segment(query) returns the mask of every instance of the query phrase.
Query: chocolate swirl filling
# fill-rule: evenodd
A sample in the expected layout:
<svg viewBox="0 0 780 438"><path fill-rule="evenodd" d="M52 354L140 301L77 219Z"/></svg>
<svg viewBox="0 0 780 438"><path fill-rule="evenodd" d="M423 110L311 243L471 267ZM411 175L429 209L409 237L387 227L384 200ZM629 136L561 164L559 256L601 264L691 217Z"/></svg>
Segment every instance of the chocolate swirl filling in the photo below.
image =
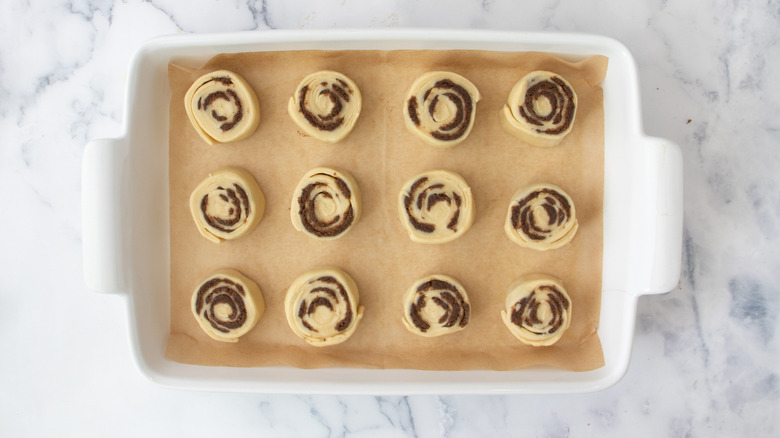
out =
<svg viewBox="0 0 780 438"><path fill-rule="evenodd" d="M207 224L215 229L229 234L245 223L251 212L251 208L248 195L241 185L234 183L232 188L228 187L219 186L213 191L204 195L201 199L200 204L200 208L204 219ZM227 204L227 206L222 205L216 207L217 202Z"/></svg>
<svg viewBox="0 0 780 438"><path fill-rule="evenodd" d="M398 207L399 217L405 230L411 240L421 243L430 244L442 244L458 238L469 230L474 221L475 213L474 201L471 189L467 183L461 176L454 172L446 170L430 170L409 178L400 191L398 198Z"/></svg>
<svg viewBox="0 0 780 438"><path fill-rule="evenodd" d="M262 218L265 208L265 197L253 176L244 169L236 167L226 167L211 172L192 192L189 199L190 211L198 230L202 236L211 241L217 243L226 240L238 238L252 231L258 224Z"/></svg>
<svg viewBox="0 0 780 438"><path fill-rule="evenodd" d="M567 198L556 190L546 188L532 192L527 196L520 200L511 207L511 224L516 230L520 230L527 238L539 241L547 239L562 226L571 219L571 207ZM545 212L546 220L541 220L537 215L537 208L541 208Z"/></svg>
<svg viewBox="0 0 780 438"><path fill-rule="evenodd" d="M295 279L285 295L284 306L287 323L295 334L309 344L316 347L323 347L343 343L355 332L362 317L364 309L359 304L359 294L357 285L350 275L336 267L321 267L304 273Z"/></svg>
<svg viewBox="0 0 780 438"><path fill-rule="evenodd" d="M204 96L200 96L197 101L197 109L210 115L215 121L220 122L219 127L223 132L233 129L243 118L243 110L241 98L233 89L227 88L223 90L214 91ZM233 85L233 81L228 77L214 77L201 84L201 87L213 81L219 82L226 86ZM216 108L215 102L220 100L224 101L225 105L220 105L220 108ZM230 108L230 111L224 111L224 107Z"/></svg>
<svg viewBox="0 0 780 438"><path fill-rule="evenodd" d="M425 220L426 212L430 212L437 204L441 203L446 204L450 214L445 226L453 232L457 232L457 227L460 214L462 199L456 191L452 190L448 190L443 183L437 183L426 185L429 179L426 177L421 177L414 182L410 189L404 197L404 203L406 214L410 224L416 229L424 233L432 233L443 223L438 223Z"/></svg>
<svg viewBox="0 0 780 438"><path fill-rule="evenodd" d="M420 284L416 289L415 296L407 311L409 320L420 332L425 333L431 328L431 322L443 328L459 327L463 328L468 324L470 315L470 306L457 286L450 282L434 278ZM430 305L438 307L441 311L441 315L437 321L427 321L422 315L423 308Z"/></svg>
<svg viewBox="0 0 780 438"><path fill-rule="evenodd" d="M449 79L443 79L438 81L430 88L425 91L422 97L422 104L418 102L417 96L413 95L408 99L407 104L408 115L414 125L421 126L421 118L427 118L436 128L428 133L434 138L443 141L451 141L459 139L467 133L470 127L475 103L468 91L462 86ZM455 107L454 114L448 114L447 118L439 120L437 108L438 105Z"/></svg>
<svg viewBox="0 0 780 438"><path fill-rule="evenodd" d="M553 284L543 284L538 286L526 296L520 299L511 309L510 320L513 324L526 330L535 335L552 335L565 325L566 312L570 306L568 298ZM545 307L545 316L543 320L540 316L540 307Z"/></svg>
<svg viewBox="0 0 780 438"><path fill-rule="evenodd" d="M338 318L333 327L337 333L343 332L350 326L354 317L351 303L344 285L332 276L323 276L308 282L306 292L301 296L297 314L301 324L311 332L316 333L322 328L312 315L316 313L320 308L326 308L328 313L334 313Z"/></svg>
<svg viewBox="0 0 780 438"><path fill-rule="evenodd" d="M260 118L259 103L256 93L246 80L236 73L228 70L219 70L204 75L194 81L184 96L184 104L188 119L199 136L209 144L234 142L245 139L254 133L258 127Z"/></svg>
<svg viewBox="0 0 780 438"><path fill-rule="evenodd" d="M535 130L540 133L554 135L560 134L568 130L574 119L576 106L574 93L570 86L557 76L553 76L548 79L539 81L528 87L524 100L518 109L519 114L527 123L536 126Z"/></svg>
<svg viewBox="0 0 780 438"><path fill-rule="evenodd" d="M345 232L354 223L355 215L352 200L352 192L344 180L336 176L322 173L312 175L320 180L327 179L328 183L317 181L305 185L298 196L298 214L301 224L310 234L320 237L335 237ZM322 220L316 204L325 200L346 208L336 213L329 220ZM334 202L336 197L340 197L344 202Z"/></svg>
<svg viewBox="0 0 780 438"><path fill-rule="evenodd" d="M229 333L243 326L247 320L247 310L244 302L246 294L242 286L226 278L215 277L205 282L198 290L194 308L195 314L206 320L216 330L223 333ZM230 312L218 311L217 309L228 307Z"/></svg>
<svg viewBox="0 0 780 438"><path fill-rule="evenodd" d="M298 102L299 110L307 122L312 126L321 131L332 131L342 126L344 122L343 110L349 104L351 96L354 92L347 82L337 77L331 82L321 81L319 91L315 93L309 93L309 86L308 84L301 87L298 93ZM330 102L330 111L325 114L316 113L308 109L315 107L310 101L323 97Z"/></svg>

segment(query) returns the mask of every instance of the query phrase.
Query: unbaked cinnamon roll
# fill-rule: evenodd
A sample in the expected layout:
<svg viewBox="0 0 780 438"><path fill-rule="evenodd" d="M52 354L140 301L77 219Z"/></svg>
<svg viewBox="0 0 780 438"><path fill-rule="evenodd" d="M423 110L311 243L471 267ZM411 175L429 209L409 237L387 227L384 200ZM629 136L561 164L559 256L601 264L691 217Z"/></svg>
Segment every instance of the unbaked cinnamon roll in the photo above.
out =
<svg viewBox="0 0 780 438"><path fill-rule="evenodd" d="M263 217L265 206L265 199L263 193L252 175L245 170L237 167L226 167L212 173L195 188L190 197L190 210L198 230L202 236L211 241L219 243L223 240L235 239L248 233L254 229Z"/></svg>
<svg viewBox="0 0 780 438"><path fill-rule="evenodd" d="M501 124L505 130L522 140L533 145L543 147L549 147L557 145L573 129L577 108L577 97L571 85L562 77L554 73L543 71L534 71L522 78L513 88L508 97L507 103L501 111L500 120Z"/></svg>
<svg viewBox="0 0 780 438"><path fill-rule="evenodd" d="M362 102L361 94L356 84L349 77L334 71L319 71L304 78L299 84L293 97L289 100L288 109L289 115L303 132L317 139L327 143L337 143L346 137L352 130L361 112Z"/></svg>
<svg viewBox="0 0 780 438"><path fill-rule="evenodd" d="M435 71L423 74L413 83L403 106L404 118L407 128L414 134L430 145L440 147L451 147L465 140L471 131L475 118L477 102L481 97L475 85L462 76L449 72Z"/></svg>
<svg viewBox="0 0 780 438"><path fill-rule="evenodd" d="M359 306L359 296L356 283L347 273L337 268L325 267L306 272L294 281L286 294L284 306L288 323L295 334L313 346L325 346L334 345L345 341L354 333L363 314L363 307Z"/></svg>
<svg viewBox="0 0 780 438"><path fill-rule="evenodd" d="M325 167L320 167L310 170L301 180L295 190L290 210L293 227L316 239L328 240L340 238L347 233L359 219L361 214L361 200L359 188L353 177L348 172Z"/></svg>
<svg viewBox="0 0 780 438"><path fill-rule="evenodd" d="M562 247L573 239L578 229L578 222L576 216L574 203L567 193L555 185L549 184L533 184L520 189L515 193L509 206L505 222L505 232L510 239L521 246L543 251Z"/></svg>
<svg viewBox="0 0 780 438"><path fill-rule="evenodd" d="M439 274L425 277L418 280L409 288L403 297L404 314L403 323L408 330L418 335L428 337L434 337L456 332L465 328L469 322L470 314L470 305L465 289L455 278Z"/></svg>
<svg viewBox="0 0 780 438"><path fill-rule="evenodd" d="M517 279L510 287L505 300L505 308L501 313L502 319L512 334L525 344L536 346L548 346L553 344L561 338L570 325L572 310L572 303L560 280L552 276L543 274L534 274Z"/></svg>
<svg viewBox="0 0 780 438"><path fill-rule="evenodd" d="M201 328L213 339L225 342L237 342L239 338L253 328L263 315L265 308L263 296L257 284L237 270L225 268L217 271L199 285L193 293L191 303L191 310Z"/></svg>
<svg viewBox="0 0 780 438"><path fill-rule="evenodd" d="M209 144L233 142L249 137L256 131L260 119L259 104L256 94L249 84L240 76L232 71L220 70L205 75L197 79L188 90L185 96L185 108L188 118L199 135Z"/></svg>
<svg viewBox="0 0 780 438"><path fill-rule="evenodd" d="M455 172L443 170L435 170L422 173L407 181L399 195L399 210L401 221L410 237L414 241L424 243L444 243L454 240L466 232L472 225L475 214L475 208L471 189L463 178Z"/></svg>

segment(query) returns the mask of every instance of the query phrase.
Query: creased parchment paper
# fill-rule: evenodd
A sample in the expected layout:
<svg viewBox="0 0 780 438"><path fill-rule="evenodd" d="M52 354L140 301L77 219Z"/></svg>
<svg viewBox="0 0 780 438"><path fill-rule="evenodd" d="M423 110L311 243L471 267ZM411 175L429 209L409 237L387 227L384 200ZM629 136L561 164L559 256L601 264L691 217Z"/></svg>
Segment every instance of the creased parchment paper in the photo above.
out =
<svg viewBox="0 0 780 438"><path fill-rule="evenodd" d="M170 120L171 325L166 356L175 361L199 365L393 368L439 370L491 369L510 370L540 364L579 371L602 367L603 356L597 332L600 308L602 257L604 145L602 90L599 85L606 72L607 58L596 56L571 63L548 54L471 51L285 51L218 55L203 66L169 65L171 93ZM342 268L356 280L365 314L356 332L346 343L324 348L314 348L295 336L286 322L282 301L290 284L303 271L326 264ZM449 169L462 175L472 188L476 206L476 221L467 233L451 243L431 246L410 241L401 224L396 200L406 179L430 169ZM449 70L465 76L481 90L474 127L467 140L451 149L430 148L405 129L401 110L409 87L418 75L431 70ZM558 147L537 149L503 131L497 117L513 85L530 70L554 71L568 79L578 95L579 106L573 130ZM243 167L254 175L265 194L267 205L264 219L252 233L234 241L215 244L199 235L189 213L188 198L195 186L211 171L228 165ZM197 77L220 68L240 73L256 91L262 117L256 133L241 142L209 146L199 138L185 115L183 95ZM305 172L319 165L345 169L355 176L363 196L363 216L346 236L334 241L317 241L292 228L289 207L294 188ZM353 132L340 143L328 146L302 134L287 114L287 103L303 76L325 69L343 72L357 83L363 96L363 109ZM236 268L257 282L266 300L266 313L256 327L235 344L215 342L200 329L190 311L191 294L203 279L222 266ZM500 316L508 286L518 277L530 273L547 273L562 279L573 302L572 324L561 340L551 347L527 347L509 333ZM546 252L520 248L505 235L503 225L511 197L519 187L535 182L550 182L564 189L574 200L580 227L574 241L562 248ZM464 284L472 305L471 321L464 331L436 338L422 338L407 331L402 324L401 296L416 279L434 273L448 274Z"/></svg>

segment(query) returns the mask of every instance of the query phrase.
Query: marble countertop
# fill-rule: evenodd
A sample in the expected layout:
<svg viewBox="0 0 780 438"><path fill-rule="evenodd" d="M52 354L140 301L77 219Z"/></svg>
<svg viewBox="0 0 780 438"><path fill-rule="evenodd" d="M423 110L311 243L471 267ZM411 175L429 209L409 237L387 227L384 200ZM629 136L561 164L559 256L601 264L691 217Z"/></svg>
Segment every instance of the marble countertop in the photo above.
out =
<svg viewBox="0 0 780 438"><path fill-rule="evenodd" d="M0 57L0 181L4 189L0 262L0 436L210 436L228 433L234 436L771 436L780 435L780 340L777 315L780 292L780 121L780 4L770 1L563 0L523 6L510 0L368 1L254 1L86 0L39 2L11 0L1 2ZM640 298L632 358L626 377L609 389L587 394L545 396L414 396L402 397L275 395L192 392L164 389L146 380L132 365L124 300L88 291L82 276L80 190L81 155L88 140L122 134L124 81L132 54L145 40L163 34L365 27L417 27L599 33L622 41L632 51L639 69L645 132L679 143L684 155L685 189L683 272L679 288L665 295Z"/></svg>

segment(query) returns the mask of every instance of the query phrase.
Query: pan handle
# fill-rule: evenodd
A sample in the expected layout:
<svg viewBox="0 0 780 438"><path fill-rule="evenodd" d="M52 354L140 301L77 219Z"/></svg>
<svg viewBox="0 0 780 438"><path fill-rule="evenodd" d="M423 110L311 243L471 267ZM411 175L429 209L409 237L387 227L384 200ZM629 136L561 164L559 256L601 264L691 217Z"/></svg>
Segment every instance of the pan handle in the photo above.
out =
<svg viewBox="0 0 780 438"><path fill-rule="evenodd" d="M640 143L641 150L633 167L638 207L634 210L637 214L634 232L638 234L638 244L629 250L635 271L628 276L631 285L628 289L637 295L666 293L678 287L682 261L683 193L683 173L682 154L679 146L669 140L653 137L643 137Z"/></svg>
<svg viewBox="0 0 780 438"><path fill-rule="evenodd" d="M108 293L123 293L128 291L124 265L124 230L122 222L122 181L127 153L127 143L125 138L92 140L84 148L82 164L82 242L85 281L88 288L97 292Z"/></svg>

